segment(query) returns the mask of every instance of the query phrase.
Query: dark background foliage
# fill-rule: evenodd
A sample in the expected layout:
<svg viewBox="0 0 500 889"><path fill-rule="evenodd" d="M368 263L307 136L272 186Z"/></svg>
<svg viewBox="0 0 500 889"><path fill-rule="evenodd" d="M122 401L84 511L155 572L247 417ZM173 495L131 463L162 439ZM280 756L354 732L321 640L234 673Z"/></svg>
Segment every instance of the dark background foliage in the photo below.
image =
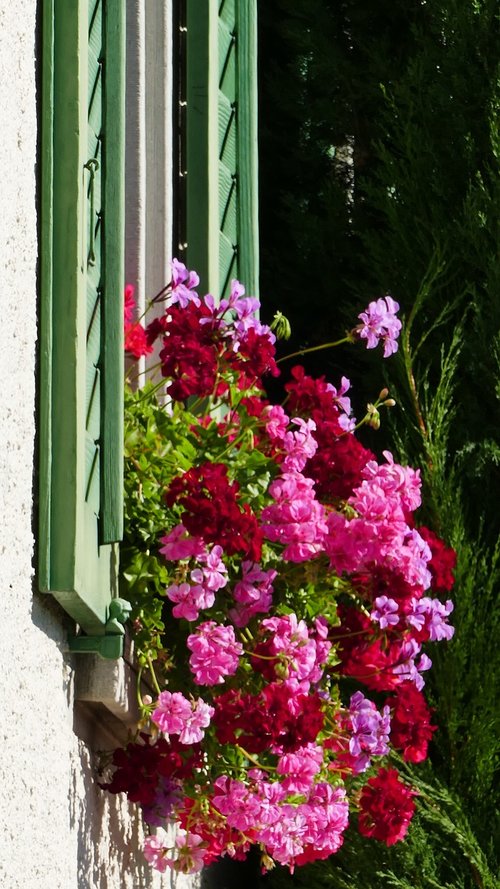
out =
<svg viewBox="0 0 500 889"><path fill-rule="evenodd" d="M486 504L489 531L493 540L500 529L495 498L484 504L484 488L500 488L500 413L497 388L500 318L500 176L499 8L497 0L427 0L423 2L341 2L334 0L266 0L260 3L260 120L261 292L267 316L279 308L291 317L293 336L289 351L333 339L356 323L356 316L370 300L391 292L407 317L417 302L421 304L414 326L418 338L446 310L446 324L427 340L419 371L428 370L431 385L439 374L441 344L447 345L456 322L466 319L456 420L450 447L460 457L471 522L476 523ZM318 353L303 360L312 373L325 373L334 381L348 363L360 417L364 408L360 399L373 397L380 378L379 359L359 349ZM393 387L398 381L398 361L387 368ZM394 421L409 426L403 410L394 413ZM378 447L387 444L382 433Z"/></svg>
<svg viewBox="0 0 500 889"><path fill-rule="evenodd" d="M396 4L380 0L260 0L260 164L261 296L267 321L278 308L290 318L293 334L283 353L339 338L369 301L389 293L399 302L407 323L406 347L384 365L386 380L399 403L380 432L363 439L375 451L388 445L402 460L422 467L427 513L422 515L458 552L454 641L431 653L435 665L426 688L440 726L427 765L408 774L409 780L423 782L419 811L406 843L388 849L357 837L354 824L340 853L327 862L300 869L291 877L280 868L263 880L268 888L293 886L340 889L396 887L403 889L491 889L498 885L498 758L500 727L496 697L500 672L499 560L500 422L500 12L498 0L403 0ZM302 361L311 374L324 374L335 384L348 369L357 417L364 416L364 401L374 399L381 386L381 356L349 346L305 356Z"/></svg>

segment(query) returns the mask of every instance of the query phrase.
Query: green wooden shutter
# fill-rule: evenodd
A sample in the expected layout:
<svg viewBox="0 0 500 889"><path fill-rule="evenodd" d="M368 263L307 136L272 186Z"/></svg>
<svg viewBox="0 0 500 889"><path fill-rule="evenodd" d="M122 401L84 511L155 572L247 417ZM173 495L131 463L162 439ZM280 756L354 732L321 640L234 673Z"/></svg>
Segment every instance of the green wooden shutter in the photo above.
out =
<svg viewBox="0 0 500 889"><path fill-rule="evenodd" d="M43 5L41 248L41 382L39 588L52 593L87 634L98 637L121 632L111 602L117 597L118 543L122 533L123 306L124 179L124 6L121 0L49 0ZM119 654L119 638L100 641L102 653Z"/></svg>
<svg viewBox="0 0 500 889"><path fill-rule="evenodd" d="M257 0L208 0L201 4L195 0L187 0L187 264L199 273L202 281L214 295L220 297L228 293L232 277L244 282L249 294L258 294L257 72Z"/></svg>

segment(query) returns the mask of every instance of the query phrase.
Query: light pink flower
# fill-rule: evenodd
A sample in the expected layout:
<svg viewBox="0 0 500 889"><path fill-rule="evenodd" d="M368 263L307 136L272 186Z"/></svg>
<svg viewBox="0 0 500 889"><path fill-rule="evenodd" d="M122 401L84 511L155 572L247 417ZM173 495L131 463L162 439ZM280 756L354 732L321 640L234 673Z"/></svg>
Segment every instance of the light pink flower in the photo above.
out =
<svg viewBox="0 0 500 889"><path fill-rule="evenodd" d="M404 512L412 512L421 505L421 485L420 470L415 470L410 467L404 467L396 463L391 452L385 450L383 454L387 462L381 466L374 460L369 460L362 471L363 478L367 480L376 480L382 489L392 498L397 497Z"/></svg>
<svg viewBox="0 0 500 889"><path fill-rule="evenodd" d="M290 431L286 433L281 444L286 456L283 461L283 469L288 472L301 471L304 467L308 459L314 455L318 446L316 441L312 434L316 429L316 423L310 419L306 421L300 418L293 418L291 422L299 427L298 431Z"/></svg>
<svg viewBox="0 0 500 889"><path fill-rule="evenodd" d="M262 511L262 529L267 538L285 545L283 556L284 560L300 562L312 558L322 551L324 536L327 532L326 515L323 505L315 499L314 484L313 480L304 476L299 472L286 472L269 486L269 492L275 502Z"/></svg>
<svg viewBox="0 0 500 889"><path fill-rule="evenodd" d="M281 783L285 791L290 794L297 793L302 794L310 791L314 778L321 769L323 761L323 750L319 745L308 744L290 753L284 754L279 758L277 766L277 774L284 776Z"/></svg>
<svg viewBox="0 0 500 889"><path fill-rule="evenodd" d="M185 582L178 585L174 584L167 588L166 595L176 605L172 610L173 616L179 619L183 618L189 621L193 621L198 618L200 610L211 608L215 600L214 592L206 587L199 584L191 585ZM191 572L192 575L197 572Z"/></svg>
<svg viewBox="0 0 500 889"><path fill-rule="evenodd" d="M200 742L203 738L205 733L203 729L208 728L215 709L201 699L197 699L193 704L192 712L183 729L179 736L180 743L188 746Z"/></svg>
<svg viewBox="0 0 500 889"><path fill-rule="evenodd" d="M227 582L227 569L221 558L223 551L221 546L215 545L210 552L206 552L198 557L198 561L203 563L203 569L196 568L191 573L191 578L196 584L201 584L210 590L216 591L226 586Z"/></svg>
<svg viewBox="0 0 500 889"><path fill-rule="evenodd" d="M304 620L298 620L296 614L292 613L282 617L273 617L264 619L261 625L263 629L271 634L270 652L284 659L287 665L287 680L295 679L304 685L302 689L306 693L311 683L320 682L324 669L324 663L331 647L330 643L323 637L322 624L316 625L314 630L310 633Z"/></svg>
<svg viewBox="0 0 500 889"><path fill-rule="evenodd" d="M355 329L361 339L366 339L367 349L375 348L381 339L384 344L384 358L397 351L398 347L397 339L402 326L396 314L400 307L398 303L388 295L375 301L370 302L366 310L358 315L362 323Z"/></svg>
<svg viewBox="0 0 500 889"><path fill-rule="evenodd" d="M164 734L178 734L181 744L189 745L200 742L204 735L204 730L209 724L215 710L201 699L189 701L179 692L172 692L165 691L159 694L156 708L152 714L151 719Z"/></svg>
<svg viewBox="0 0 500 889"><path fill-rule="evenodd" d="M144 839L144 856L147 862L160 872L164 873L169 865L166 854L169 850L167 845L168 839L166 832L163 828L158 828L157 834L148 836Z"/></svg>
<svg viewBox="0 0 500 889"><path fill-rule="evenodd" d="M165 691L160 693L157 702L156 708L151 716L152 720L164 734L180 734L183 730L187 720L191 717L192 709L191 703L179 692L173 692Z"/></svg>
<svg viewBox="0 0 500 889"><path fill-rule="evenodd" d="M273 588L272 583L277 575L277 571L271 569L265 572L258 563L245 560L242 564L243 579L236 583L233 593L235 601L239 604L235 608L230 610L229 615L234 624L238 627L244 627L248 623L252 616L258 613L267 613L272 603Z"/></svg>
<svg viewBox="0 0 500 889"><path fill-rule="evenodd" d="M272 441L282 441L286 434L289 421L289 417L288 416L280 405L273 405L266 408L264 414L266 418L266 432Z"/></svg>

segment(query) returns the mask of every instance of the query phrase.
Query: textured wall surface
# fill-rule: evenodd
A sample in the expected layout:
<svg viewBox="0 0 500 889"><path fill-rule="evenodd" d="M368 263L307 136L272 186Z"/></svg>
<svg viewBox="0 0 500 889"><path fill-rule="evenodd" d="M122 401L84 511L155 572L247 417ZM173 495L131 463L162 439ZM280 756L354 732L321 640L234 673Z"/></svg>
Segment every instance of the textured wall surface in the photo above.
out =
<svg viewBox="0 0 500 889"><path fill-rule="evenodd" d="M93 738L95 724L81 719L76 734L74 698L78 670L90 668L74 662L66 652L68 621L52 599L37 592L35 574L36 524L36 455L37 220L36 209L37 71L36 28L36 0L0 1L0 103L3 119L0 137L0 371L2 390L0 401L0 573L2 612L0 648L2 656L0 738L0 887L6 889L132 889L192 886L194 882L171 874L153 875L137 852L141 839L141 825L122 800L101 792L95 782L96 753L81 737Z"/></svg>

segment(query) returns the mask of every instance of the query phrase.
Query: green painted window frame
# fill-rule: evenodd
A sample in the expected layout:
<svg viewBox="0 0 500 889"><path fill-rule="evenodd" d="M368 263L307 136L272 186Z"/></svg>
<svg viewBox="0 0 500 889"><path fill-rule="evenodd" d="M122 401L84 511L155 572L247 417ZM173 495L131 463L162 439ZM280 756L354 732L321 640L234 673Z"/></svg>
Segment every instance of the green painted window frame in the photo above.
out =
<svg viewBox="0 0 500 889"><path fill-rule="evenodd" d="M228 295L232 278L238 278L245 286L248 294L259 296L258 190L257 0L187 0L186 15L186 164L187 168L186 219L187 264L198 272L203 283L215 297Z"/></svg>
<svg viewBox="0 0 500 889"><path fill-rule="evenodd" d="M44 0L42 11L42 41L40 223L40 421L38 577L40 591L51 593L84 631L70 646L77 651L96 651L110 658L121 655L123 627L119 621L118 593L119 541L122 537L123 505L123 338L125 66L125 6L122 0ZM102 126L96 140L91 131L92 82L88 82L92 51L98 78L102 78ZM97 360L88 353L87 330L98 330ZM95 46L95 16L103 15L98 35L103 47ZM91 283L96 254L101 254L97 284ZM88 290L100 321L88 317ZM94 202L98 187L100 205L97 213ZM97 415L88 420L95 403Z"/></svg>

